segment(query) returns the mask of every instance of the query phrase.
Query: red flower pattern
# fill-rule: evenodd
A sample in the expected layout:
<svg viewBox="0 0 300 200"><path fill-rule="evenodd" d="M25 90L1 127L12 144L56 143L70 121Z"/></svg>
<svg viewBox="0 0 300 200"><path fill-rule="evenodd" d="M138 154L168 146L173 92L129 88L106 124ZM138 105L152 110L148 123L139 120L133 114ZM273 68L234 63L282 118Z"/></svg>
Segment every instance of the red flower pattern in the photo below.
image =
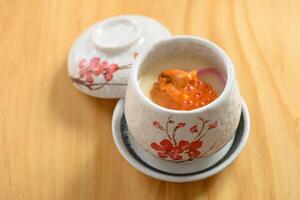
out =
<svg viewBox="0 0 300 200"><path fill-rule="evenodd" d="M210 124L209 123L208 129L212 129L217 127L218 124L216 120L215 122L214 122Z"/></svg>
<svg viewBox="0 0 300 200"><path fill-rule="evenodd" d="M201 148L203 142L198 140L195 141L191 142L189 146L188 151L187 153L190 159L193 159L199 157L201 154L201 152L197 150Z"/></svg>
<svg viewBox="0 0 300 200"><path fill-rule="evenodd" d="M117 71L119 68L120 67L116 64L110 64L106 61L101 61L100 58L96 57L94 57L88 61L85 59L80 60L79 64L80 72L80 78L83 78L89 84L93 84L94 80L94 76L99 76L101 73L106 81L110 81L113 77L113 73Z"/></svg>
<svg viewBox="0 0 300 200"><path fill-rule="evenodd" d="M157 151L158 151L157 154L160 158L167 158L169 157L174 160L180 160L183 158L182 155L179 155L184 152L185 146L181 143L180 142L178 146L174 146L171 141L167 139L163 139L159 144L155 143L151 143L151 147Z"/></svg>
<svg viewBox="0 0 300 200"><path fill-rule="evenodd" d="M189 130L192 134L195 133L199 132L198 131L197 125L193 125L195 126L192 126Z"/></svg>
<svg viewBox="0 0 300 200"><path fill-rule="evenodd" d="M197 133L193 141L190 142L185 140L180 140L177 144L176 137L176 133L179 128L185 127L186 123L182 122L177 123L177 124L173 130L170 135L169 130L169 125L175 123L175 121L171 120L172 116L169 116L164 128L159 121L153 121L153 126L158 129L162 131L166 134L167 138L163 139L159 143L153 142L150 144L151 148L157 151L157 156L163 159L168 159L168 158L173 160L182 162L185 154L188 156L188 160L192 160L203 155L208 152L201 153L200 149L204 143L201 140L207 133L210 129L216 128L218 124L217 121L215 121L207 126L210 121L209 120L205 120L201 117L197 118L203 123L199 132L197 124L189 128L191 134Z"/></svg>
<svg viewBox="0 0 300 200"><path fill-rule="evenodd" d="M158 129L163 130L163 128L159 122L158 121L154 121L153 124L154 127Z"/></svg>
<svg viewBox="0 0 300 200"><path fill-rule="evenodd" d="M190 159L191 160L192 160L200 156L201 154L202 153L198 150L201 148L203 142L198 140L190 143L189 142L185 140L181 140L176 147L171 141L167 139L163 139L159 144L154 142L155 143L151 143L151 147L155 150L158 151L157 154L160 158L170 158L174 160L180 160L183 158L182 153L186 152Z"/></svg>
<svg viewBox="0 0 300 200"><path fill-rule="evenodd" d="M94 90L99 89L106 85L122 85L126 87L127 83L109 83L109 81L113 79L113 74L119 70L124 70L129 69L132 67L132 63L120 66L118 64L112 63L108 63L107 61L103 60L102 60L98 57L94 57L88 60L86 59L81 59L78 64L79 70L79 77L75 77L71 76L72 81L77 84L85 86L91 90ZM106 82L103 82L95 83L95 78L99 76L100 75L102 75L105 81ZM134 60L138 55L138 53L134 51L133 56Z"/></svg>
<svg viewBox="0 0 300 200"><path fill-rule="evenodd" d="M103 68L102 73L106 81L110 81L113 77L113 73L117 71L119 68L120 67L116 64L110 64L112 65L107 65Z"/></svg>
<svg viewBox="0 0 300 200"><path fill-rule="evenodd" d="M180 124L179 122L177 126L179 127L177 128L181 128L184 127L186 123L185 123L180 122Z"/></svg>

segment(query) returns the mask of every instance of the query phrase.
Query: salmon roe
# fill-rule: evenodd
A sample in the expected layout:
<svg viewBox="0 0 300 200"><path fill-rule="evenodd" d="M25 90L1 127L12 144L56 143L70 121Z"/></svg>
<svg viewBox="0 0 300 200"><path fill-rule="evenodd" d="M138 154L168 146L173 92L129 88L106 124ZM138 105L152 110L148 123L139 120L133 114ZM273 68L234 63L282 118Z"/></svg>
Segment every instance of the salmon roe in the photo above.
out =
<svg viewBox="0 0 300 200"><path fill-rule="evenodd" d="M176 69L169 69L161 72L157 80L154 84L150 92L150 96L152 100L157 104L166 108L177 110L191 110L202 107L206 105L215 100L218 96L217 92L213 89L211 85L200 80L196 70L187 71Z"/></svg>

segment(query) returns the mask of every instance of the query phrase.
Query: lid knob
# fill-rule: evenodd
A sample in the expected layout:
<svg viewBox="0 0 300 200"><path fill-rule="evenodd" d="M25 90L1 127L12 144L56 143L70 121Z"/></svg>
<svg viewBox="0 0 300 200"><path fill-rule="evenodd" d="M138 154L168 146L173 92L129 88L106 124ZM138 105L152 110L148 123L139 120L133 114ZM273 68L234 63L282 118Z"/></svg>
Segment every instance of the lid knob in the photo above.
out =
<svg viewBox="0 0 300 200"><path fill-rule="evenodd" d="M108 21L101 26L93 32L91 38L93 43L96 47L97 48L102 51L121 51L128 48L134 44L136 42L137 42L140 37L140 32L137 26L129 20L125 19L116 19Z"/></svg>

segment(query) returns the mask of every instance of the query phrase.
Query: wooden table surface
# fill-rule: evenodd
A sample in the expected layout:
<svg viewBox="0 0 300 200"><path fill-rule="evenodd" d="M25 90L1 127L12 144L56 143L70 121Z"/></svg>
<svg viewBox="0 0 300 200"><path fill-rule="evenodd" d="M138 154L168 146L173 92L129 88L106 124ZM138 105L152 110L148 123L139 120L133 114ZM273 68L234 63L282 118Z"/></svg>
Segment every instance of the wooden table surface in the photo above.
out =
<svg viewBox="0 0 300 200"><path fill-rule="evenodd" d="M300 80L300 1L248 0L213 1L209 0L129 0L95 0L91 1L69 0L62 1L48 0L32 0L28 1L14 0L0 0L0 131L0 200L47 200L142 199L300 199L300 193L300 98L299 92ZM146 176L136 170L124 160L113 143L111 128L112 113L117 101L98 99L86 96L73 87L67 75L66 59L71 44L82 31L94 23L110 16L132 13L153 17L165 24L174 34L189 34L201 36L217 43L228 52L234 62L241 93L249 107L252 122L250 135L247 145L235 162L220 174L202 181L183 184L169 183L156 180Z"/></svg>

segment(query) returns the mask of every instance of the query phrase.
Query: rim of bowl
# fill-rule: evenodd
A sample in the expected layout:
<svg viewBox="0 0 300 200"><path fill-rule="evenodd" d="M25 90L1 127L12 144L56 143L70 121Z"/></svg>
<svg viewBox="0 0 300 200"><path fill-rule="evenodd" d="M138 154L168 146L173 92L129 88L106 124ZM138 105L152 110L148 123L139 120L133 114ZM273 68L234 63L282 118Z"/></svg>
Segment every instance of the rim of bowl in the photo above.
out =
<svg viewBox="0 0 300 200"><path fill-rule="evenodd" d="M228 55L227 55L223 49L214 43L206 39L196 36L189 36L181 35L179 36L173 36L169 38L163 39L155 43L147 49L141 53L134 65L131 76L132 76L134 84L133 85L139 96L141 97L156 110L163 111L175 114L188 114L197 113L203 111L208 110L220 104L229 93L230 89L233 85L235 78L235 73L232 62ZM166 108L159 105L150 100L144 93L140 87L138 81L138 75L142 64L149 54L156 49L163 45L167 43L175 42L178 41L193 41L201 45L205 46L209 48L217 54L221 59L224 63L226 70L227 79L223 90L220 96L216 99L210 103L202 107L196 109L190 110L175 110Z"/></svg>

